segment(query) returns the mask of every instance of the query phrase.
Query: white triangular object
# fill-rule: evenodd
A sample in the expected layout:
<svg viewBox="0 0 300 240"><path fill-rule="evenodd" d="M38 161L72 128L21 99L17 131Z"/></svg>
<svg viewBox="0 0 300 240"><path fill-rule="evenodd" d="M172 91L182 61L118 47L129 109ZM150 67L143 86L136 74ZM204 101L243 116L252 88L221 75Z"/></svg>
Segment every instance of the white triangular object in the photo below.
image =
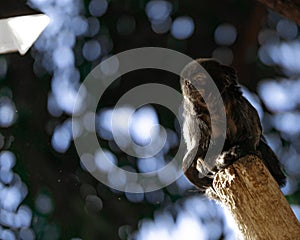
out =
<svg viewBox="0 0 300 240"><path fill-rule="evenodd" d="M37 39L50 22L50 18L46 15L42 14L35 14L37 15L32 15L16 17L7 19L7 22L13 37L15 45L20 53L20 54L24 55L27 51Z"/></svg>
<svg viewBox="0 0 300 240"><path fill-rule="evenodd" d="M0 53L4 53L13 52L18 50L16 46L14 38L12 35L13 35L7 23L7 19L1 19L0 22Z"/></svg>

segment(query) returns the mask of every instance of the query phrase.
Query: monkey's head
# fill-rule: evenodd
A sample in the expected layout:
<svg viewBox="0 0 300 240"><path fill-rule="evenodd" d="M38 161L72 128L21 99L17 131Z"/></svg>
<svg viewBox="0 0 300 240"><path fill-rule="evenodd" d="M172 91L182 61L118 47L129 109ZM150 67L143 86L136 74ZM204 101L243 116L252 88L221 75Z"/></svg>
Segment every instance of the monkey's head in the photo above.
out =
<svg viewBox="0 0 300 240"><path fill-rule="evenodd" d="M233 68L220 64L217 60L213 59L197 59L186 66L182 72L181 84L183 93L191 100L197 98L201 98L206 94L211 94L211 81L209 77L210 76L213 81L221 94L229 87L233 85L237 86L237 76L235 71ZM208 77L207 73L210 75ZM202 68L204 68L204 72Z"/></svg>

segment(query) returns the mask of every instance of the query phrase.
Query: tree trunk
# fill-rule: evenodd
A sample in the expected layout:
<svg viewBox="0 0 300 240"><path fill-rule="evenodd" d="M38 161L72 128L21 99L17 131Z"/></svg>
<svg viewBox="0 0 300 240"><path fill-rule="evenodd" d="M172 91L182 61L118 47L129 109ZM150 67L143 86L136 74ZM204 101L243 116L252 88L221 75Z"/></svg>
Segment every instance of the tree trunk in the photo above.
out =
<svg viewBox="0 0 300 240"><path fill-rule="evenodd" d="M221 202L230 212L234 218L242 235L245 240L263 240L274 239L279 240L300 239L300 224L291 209L287 201L280 190L278 185L260 159L255 156L249 155L240 159L232 165L221 171L217 174L214 180L213 185Z"/></svg>
<svg viewBox="0 0 300 240"><path fill-rule="evenodd" d="M259 0L259 2L260 2L272 10L292 20L298 24L299 26L300 24L300 1L298 0Z"/></svg>

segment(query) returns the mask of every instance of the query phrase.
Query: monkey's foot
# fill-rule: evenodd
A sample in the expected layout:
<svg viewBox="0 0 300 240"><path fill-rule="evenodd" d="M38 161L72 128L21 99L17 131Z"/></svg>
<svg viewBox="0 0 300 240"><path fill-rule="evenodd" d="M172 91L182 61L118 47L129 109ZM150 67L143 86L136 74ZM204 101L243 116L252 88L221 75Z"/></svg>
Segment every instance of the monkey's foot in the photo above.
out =
<svg viewBox="0 0 300 240"><path fill-rule="evenodd" d="M245 147L238 145L236 145L228 150L228 151L223 152L216 160L216 166L218 170L224 169L225 168L233 163L240 158L244 156L252 154L253 155L255 155L260 158L262 157L260 151L252 150L254 149L248 149L250 148L245 146Z"/></svg>
<svg viewBox="0 0 300 240"><path fill-rule="evenodd" d="M220 154L216 160L216 166L218 170L224 169L225 168L230 165L239 158L246 154L244 153L239 145L237 145L231 148L227 151L223 152L221 155Z"/></svg>

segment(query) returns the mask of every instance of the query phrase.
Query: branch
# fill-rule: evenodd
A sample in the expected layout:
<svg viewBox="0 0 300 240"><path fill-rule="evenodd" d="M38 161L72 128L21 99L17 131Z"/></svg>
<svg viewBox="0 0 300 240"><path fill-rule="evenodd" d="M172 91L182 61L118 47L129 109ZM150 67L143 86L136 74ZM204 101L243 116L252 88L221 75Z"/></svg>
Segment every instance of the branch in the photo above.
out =
<svg viewBox="0 0 300 240"><path fill-rule="evenodd" d="M240 159L232 165L219 172L214 179L213 186L222 203L230 212L233 216L237 224L239 229L245 240L290 239L299 239L300 233L300 224L291 209L287 201L280 190L278 185L260 159L255 156L249 155Z"/></svg>
<svg viewBox="0 0 300 240"><path fill-rule="evenodd" d="M257 0L272 10L292 20L298 24L299 26L300 24L300 1L298 0Z"/></svg>

